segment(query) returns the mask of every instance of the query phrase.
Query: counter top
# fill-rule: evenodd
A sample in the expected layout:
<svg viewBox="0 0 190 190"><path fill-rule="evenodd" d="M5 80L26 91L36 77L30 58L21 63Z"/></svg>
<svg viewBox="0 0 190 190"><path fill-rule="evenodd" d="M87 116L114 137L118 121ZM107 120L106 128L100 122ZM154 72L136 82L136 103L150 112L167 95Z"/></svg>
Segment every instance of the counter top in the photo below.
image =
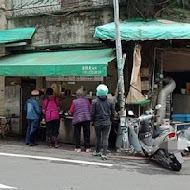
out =
<svg viewBox="0 0 190 190"><path fill-rule="evenodd" d="M73 116L65 116L62 118L69 119L73 119Z"/></svg>

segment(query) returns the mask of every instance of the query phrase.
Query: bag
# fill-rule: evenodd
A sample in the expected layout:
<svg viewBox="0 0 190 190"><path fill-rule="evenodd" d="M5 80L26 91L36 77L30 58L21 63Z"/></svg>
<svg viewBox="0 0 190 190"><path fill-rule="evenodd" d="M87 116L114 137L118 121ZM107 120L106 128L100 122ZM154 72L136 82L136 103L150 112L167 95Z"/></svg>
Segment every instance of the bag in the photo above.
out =
<svg viewBox="0 0 190 190"><path fill-rule="evenodd" d="M43 119L45 123L45 114L47 110L47 108L49 104L50 100L48 98L47 101L45 108L45 113L42 112L41 117L41 122ZM56 100L56 96L53 100L55 103L57 107L58 108Z"/></svg>

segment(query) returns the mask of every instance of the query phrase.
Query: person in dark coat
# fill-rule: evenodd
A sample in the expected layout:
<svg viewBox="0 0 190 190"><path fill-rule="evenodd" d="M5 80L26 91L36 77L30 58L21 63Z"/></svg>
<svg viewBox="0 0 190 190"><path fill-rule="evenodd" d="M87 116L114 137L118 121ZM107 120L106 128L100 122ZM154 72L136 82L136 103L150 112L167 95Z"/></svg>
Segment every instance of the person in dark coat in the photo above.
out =
<svg viewBox="0 0 190 190"><path fill-rule="evenodd" d="M93 153L94 156L102 156L100 157L104 160L107 159L107 155L108 141L109 136L111 127L111 124L114 117L115 110L115 106L112 100L111 100L107 98L108 90L107 86L103 84L102 84L97 87L97 94L96 92L97 97L96 99L92 101L92 107L91 118L94 123L96 135L96 149ZM102 137L103 152L101 155L100 150L101 142L101 138Z"/></svg>

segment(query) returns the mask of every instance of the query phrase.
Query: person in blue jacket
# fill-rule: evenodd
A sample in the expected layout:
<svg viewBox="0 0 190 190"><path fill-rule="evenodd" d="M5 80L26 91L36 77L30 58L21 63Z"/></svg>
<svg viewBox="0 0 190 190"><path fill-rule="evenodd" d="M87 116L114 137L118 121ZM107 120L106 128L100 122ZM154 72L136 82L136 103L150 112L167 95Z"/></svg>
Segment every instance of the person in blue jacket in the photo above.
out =
<svg viewBox="0 0 190 190"><path fill-rule="evenodd" d="M35 98L39 96L39 90L34 89L36 90L31 91L31 98L27 99L27 100L24 107L25 111L27 111L27 115L26 117L28 121L28 125L26 135L26 145L34 146L35 144L35 133L37 129L39 122L39 117L40 119L41 110L38 102Z"/></svg>

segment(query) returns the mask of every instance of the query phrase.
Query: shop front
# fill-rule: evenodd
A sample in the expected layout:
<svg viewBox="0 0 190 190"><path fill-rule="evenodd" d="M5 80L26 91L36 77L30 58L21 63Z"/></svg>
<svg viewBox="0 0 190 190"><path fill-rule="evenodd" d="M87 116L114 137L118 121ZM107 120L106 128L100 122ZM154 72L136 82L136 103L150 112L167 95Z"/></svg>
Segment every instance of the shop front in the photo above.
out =
<svg viewBox="0 0 190 190"><path fill-rule="evenodd" d="M177 84L177 88L175 89L173 98L168 99L167 107L168 113L165 117L170 117L174 113L190 113L187 106L182 106L181 102L188 102L189 84L189 63L190 59L189 55L190 33L190 23L182 23L164 19L150 19L136 18L124 21L120 23L121 37L123 48L123 53L127 53L127 57L135 57L135 52L138 46L140 46L139 55L138 59L141 65L137 68L140 69L139 74L134 76L140 76L141 85L142 89L138 91L143 93L145 99L151 99L151 107L154 107L157 101L158 94L164 86L163 79L165 77L172 77ZM94 35L95 38L103 41L105 40L110 42L115 40L115 23L109 23L104 25L96 27ZM130 72L130 65L136 66L136 62L132 60L128 60L128 69ZM139 98L136 98L136 102L131 102L132 104L140 106ZM126 89L133 88L134 84L130 83ZM175 106L172 114L172 104ZM126 103L130 103L127 97ZM137 93L132 96L138 96ZM133 90L137 90L136 86ZM179 101L180 97L183 101ZM131 50L133 48L133 55Z"/></svg>
<svg viewBox="0 0 190 190"><path fill-rule="evenodd" d="M142 58L142 64L137 68L136 62L128 59L128 69L130 72L130 66L136 68L136 70L140 68L140 72L131 78L136 78L141 84L142 88L138 88L134 87L134 82L132 81L127 87L127 88L131 94L131 87L133 91L138 90L138 94L136 92L131 96L135 97L138 95L136 102L130 102L127 96L126 103L131 103L132 107L138 106L138 110L135 114L139 115L146 110L140 109L142 101L139 101L139 94L142 93L145 99L150 101L145 102L150 102L149 107L153 109L158 102L162 105L159 117L160 118L155 120L164 122L165 119L170 119L174 124L182 122L190 122L190 72L190 53L189 49L190 39L190 23L184 23L163 19L147 19L137 18L120 22L120 26L121 38L123 46L123 53L127 53L128 57L132 56L132 50L135 58L135 51L139 45L141 48L138 60L141 62L141 56ZM104 41L105 39L107 44L115 40L115 23L109 23L95 28L94 38ZM188 128L188 137L190 142L190 124L186 125ZM140 81L137 76L140 76ZM170 77L169 81L167 77ZM163 99L160 98L162 95Z"/></svg>
<svg viewBox="0 0 190 190"><path fill-rule="evenodd" d="M11 128L13 133L24 135L27 127L26 114L23 108L27 98L29 98L31 90L38 89L45 93L45 90L50 87L54 89L54 94L60 98L61 103L61 107L60 111L61 115L60 130L60 141L67 143L73 143L73 128L71 124L72 116L68 116L67 113L71 104L72 100L76 98L75 94L76 90L82 87L86 90L87 94L86 97L90 101L95 97L96 87L101 83L106 83L110 89L111 92L114 92L117 84L117 80L112 80L111 76L115 75L117 72L115 68L114 62L110 62L115 58L111 49L99 49L97 50L81 50L49 52L43 52L19 54L3 57L0 60L0 76L5 76L5 87L4 116L11 117ZM94 144L94 140L95 136L93 126L91 126L91 144ZM43 92L39 99L39 103L41 104L44 97ZM109 77L107 76L109 71Z"/></svg>

